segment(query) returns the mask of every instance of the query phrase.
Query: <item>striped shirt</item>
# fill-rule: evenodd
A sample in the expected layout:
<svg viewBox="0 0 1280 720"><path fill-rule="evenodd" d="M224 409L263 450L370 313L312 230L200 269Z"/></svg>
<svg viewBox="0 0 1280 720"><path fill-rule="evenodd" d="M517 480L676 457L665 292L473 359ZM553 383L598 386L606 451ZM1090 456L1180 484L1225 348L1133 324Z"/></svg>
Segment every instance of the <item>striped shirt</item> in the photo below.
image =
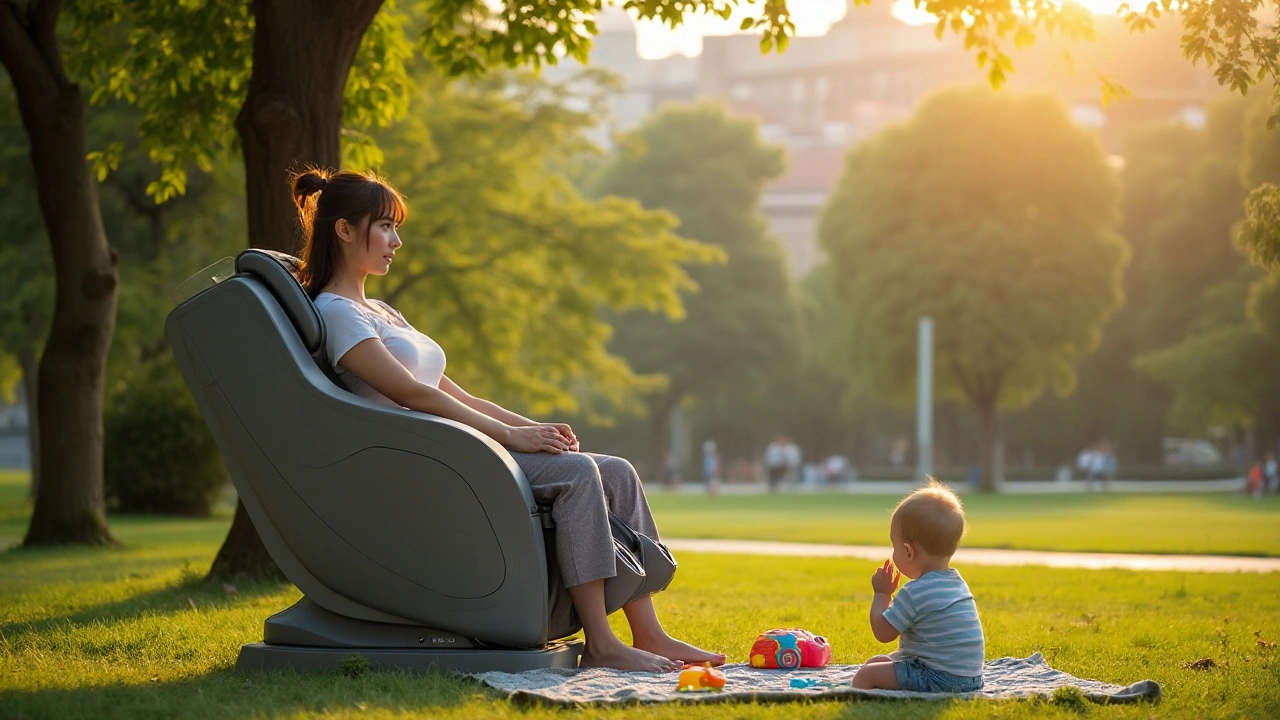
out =
<svg viewBox="0 0 1280 720"><path fill-rule="evenodd" d="M974 677L983 675L984 638L973 595L956 569L950 568L940 571L931 571L902 587L883 614L884 619L900 632L899 656L915 657L932 668L964 677Z"/></svg>

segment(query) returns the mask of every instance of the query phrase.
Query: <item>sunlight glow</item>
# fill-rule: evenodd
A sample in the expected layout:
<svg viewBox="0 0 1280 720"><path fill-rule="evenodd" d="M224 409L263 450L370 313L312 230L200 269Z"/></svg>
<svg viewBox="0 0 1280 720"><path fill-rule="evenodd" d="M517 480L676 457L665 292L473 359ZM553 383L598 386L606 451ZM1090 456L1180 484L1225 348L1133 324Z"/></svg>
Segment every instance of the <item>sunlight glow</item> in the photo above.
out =
<svg viewBox="0 0 1280 720"><path fill-rule="evenodd" d="M687 18L682 26L673 31L655 20L637 23L637 43L640 56L646 59L656 59L678 53L693 57L701 53L703 37L737 34L742 18L751 15L751 5L745 11L741 10L727 21L708 15L695 15ZM825 34L832 24L844 17L847 8L844 0L791 0L790 7L798 36L813 36ZM907 24L914 25L935 23L933 16L915 8L913 0L896 0L893 15ZM1113 15L1123 0L1076 0L1082 5L1097 14Z"/></svg>

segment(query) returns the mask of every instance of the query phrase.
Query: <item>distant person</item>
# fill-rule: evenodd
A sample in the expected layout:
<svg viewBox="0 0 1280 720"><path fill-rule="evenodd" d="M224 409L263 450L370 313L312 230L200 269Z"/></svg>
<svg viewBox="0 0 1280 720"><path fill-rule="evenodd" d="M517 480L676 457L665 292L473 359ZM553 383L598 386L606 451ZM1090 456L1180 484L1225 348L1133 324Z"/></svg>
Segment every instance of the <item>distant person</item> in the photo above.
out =
<svg viewBox="0 0 1280 720"><path fill-rule="evenodd" d="M1081 450L1076 459L1076 468L1079 474L1080 478L1087 482L1091 480L1090 475L1093 462L1093 458L1096 451L1093 444Z"/></svg>
<svg viewBox="0 0 1280 720"><path fill-rule="evenodd" d="M1108 441L1103 441L1099 449L1099 454L1101 455L1100 470L1099 476L1102 480L1105 488L1109 489L1112 480L1116 477L1118 470L1118 463L1111 446Z"/></svg>
<svg viewBox="0 0 1280 720"><path fill-rule="evenodd" d="M905 464L909 448L909 442L904 438L899 438L894 441L890 447L889 456L889 461L892 466L897 467Z"/></svg>
<svg viewBox="0 0 1280 720"><path fill-rule="evenodd" d="M1268 492L1275 494L1280 492L1280 464L1274 451L1268 451L1266 454L1266 460L1264 464L1264 478Z"/></svg>
<svg viewBox="0 0 1280 720"><path fill-rule="evenodd" d="M703 471L707 494L713 496L717 494L720 480L720 458L715 441L708 438L703 444Z"/></svg>
<svg viewBox="0 0 1280 720"><path fill-rule="evenodd" d="M668 453L666 461L666 478L668 486L673 487L678 487L682 482L681 465L679 459L674 451Z"/></svg>
<svg viewBox="0 0 1280 720"><path fill-rule="evenodd" d="M798 483L801 479L802 457L802 452L798 444L788 438L785 448L786 468L786 477L788 482L793 483Z"/></svg>
<svg viewBox="0 0 1280 720"><path fill-rule="evenodd" d="M1261 498L1263 494L1265 483L1265 472L1263 462L1257 461L1252 464L1247 475L1246 492L1256 500Z"/></svg>
<svg viewBox="0 0 1280 720"><path fill-rule="evenodd" d="M849 469L850 465L847 459L842 456L837 454L833 454L824 460L822 466L822 470L824 482L828 484L840 482L844 480Z"/></svg>
<svg viewBox="0 0 1280 720"><path fill-rule="evenodd" d="M773 492L784 477L787 471L787 452L786 447L787 439L785 435L778 433L765 449L765 468L769 492Z"/></svg>

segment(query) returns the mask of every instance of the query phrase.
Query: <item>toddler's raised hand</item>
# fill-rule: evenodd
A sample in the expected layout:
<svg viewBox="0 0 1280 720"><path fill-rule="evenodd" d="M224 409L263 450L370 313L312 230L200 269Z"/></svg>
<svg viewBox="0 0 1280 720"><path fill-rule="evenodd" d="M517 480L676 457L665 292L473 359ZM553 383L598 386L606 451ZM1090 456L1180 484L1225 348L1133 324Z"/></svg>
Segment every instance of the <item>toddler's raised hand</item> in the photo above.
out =
<svg viewBox="0 0 1280 720"><path fill-rule="evenodd" d="M874 572L871 579L872 586L875 593L892 595L898 589L900 581L901 575L892 564L891 560L886 559L883 565Z"/></svg>

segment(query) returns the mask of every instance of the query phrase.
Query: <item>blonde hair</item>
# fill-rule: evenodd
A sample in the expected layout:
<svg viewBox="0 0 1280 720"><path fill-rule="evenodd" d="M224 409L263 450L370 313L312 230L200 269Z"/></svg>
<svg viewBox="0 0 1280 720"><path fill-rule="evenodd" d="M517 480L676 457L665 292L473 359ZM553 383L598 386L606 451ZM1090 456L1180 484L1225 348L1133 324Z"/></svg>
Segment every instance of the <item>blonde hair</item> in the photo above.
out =
<svg viewBox="0 0 1280 720"><path fill-rule="evenodd" d="M930 477L928 485L913 492L898 504L892 515L891 526L897 528L902 541L916 544L930 554L938 556L952 556L966 530L965 518L960 500L948 486Z"/></svg>

